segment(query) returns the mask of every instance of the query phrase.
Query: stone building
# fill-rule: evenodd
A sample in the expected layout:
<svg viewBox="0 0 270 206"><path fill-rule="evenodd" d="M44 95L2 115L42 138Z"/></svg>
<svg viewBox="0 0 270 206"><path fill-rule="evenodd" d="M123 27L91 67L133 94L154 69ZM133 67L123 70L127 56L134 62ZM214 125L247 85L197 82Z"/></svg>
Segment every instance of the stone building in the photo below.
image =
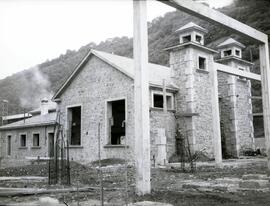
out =
<svg viewBox="0 0 270 206"><path fill-rule="evenodd" d="M101 158L126 158L130 161L134 162L134 61L128 58L95 50L91 50L75 69L71 75L55 94L53 99L57 104L57 110L60 115L60 121L63 125L70 143L70 159L84 163L90 162L98 159L98 152L99 140L101 147ZM219 52L204 46L204 36L207 30L193 23L189 23L176 31L180 44L166 49L170 54L170 67L149 63L149 95L150 103L149 108L150 122L151 156L156 164L163 164L171 159L176 152L176 131L180 131L188 141L192 152L204 150L209 158L214 158L214 130L212 122L213 106L213 72L220 63L215 62L214 57ZM222 79L219 74L220 83L219 90L225 92L220 92L221 103L225 102L225 107L221 104L221 117L226 108L237 117L237 127L233 128L236 118L226 117L222 118L222 122L226 125L226 146L234 156L239 156L241 150L248 147L253 148L253 132L249 117L251 105L245 101L250 93L250 81L234 77L234 96L231 95L231 78L226 76ZM237 65L247 71L249 63L239 57L226 61L227 57L222 57L219 61L237 69ZM229 142L232 146L237 138L238 144L234 149L228 146ZM5 131L1 136L6 141L9 137ZM31 149L27 155L33 155ZM239 93L237 101L231 103L236 98ZM125 155L125 148L127 148L127 155ZM44 150L44 155L48 154ZM44 145L46 140L45 136Z"/></svg>
<svg viewBox="0 0 270 206"><path fill-rule="evenodd" d="M47 157L54 154L54 127L56 119L56 112L50 107L47 99L43 99L41 103L41 107L37 110L33 110L33 114L30 113L31 117L8 124L0 127L1 137L1 143L0 155L1 159L0 166L2 167L23 165L28 163L32 160L38 157Z"/></svg>

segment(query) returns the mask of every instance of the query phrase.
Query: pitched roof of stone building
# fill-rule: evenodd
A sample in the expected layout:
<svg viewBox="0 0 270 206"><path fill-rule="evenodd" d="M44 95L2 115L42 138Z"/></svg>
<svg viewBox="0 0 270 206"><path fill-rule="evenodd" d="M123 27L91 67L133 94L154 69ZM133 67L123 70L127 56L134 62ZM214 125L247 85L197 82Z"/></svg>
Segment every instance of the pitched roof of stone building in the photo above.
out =
<svg viewBox="0 0 270 206"><path fill-rule="evenodd" d="M207 33L208 31L204 28L192 22L189 22L189 23L181 27L174 32L180 33L190 30L194 30L192 29L198 30L202 32Z"/></svg>
<svg viewBox="0 0 270 206"><path fill-rule="evenodd" d="M10 120L14 120L24 118L28 118L33 116L29 113L25 113L23 114L17 114L13 115L3 116L3 120L5 121Z"/></svg>
<svg viewBox="0 0 270 206"><path fill-rule="evenodd" d="M55 124L56 118L56 112L52 113L49 113L45 115L40 115L25 119L20 121L5 125L0 127L0 130L8 130L13 129L26 128L40 126L44 126L51 125Z"/></svg>
<svg viewBox="0 0 270 206"><path fill-rule="evenodd" d="M232 38L230 38L228 39L217 46L219 48L226 47L234 45L236 45L242 48L246 48L244 47L246 46Z"/></svg>
<svg viewBox="0 0 270 206"><path fill-rule="evenodd" d="M63 92L70 84L74 78L81 70L85 64L90 58L89 57L93 55L97 57L110 65L121 72L133 79L134 79L134 61L133 59L121 56L108 53L95 50L92 49L85 57L76 68L74 71L55 94L53 98L54 99L58 98ZM175 88L173 89L177 88L172 82L170 77L171 73L171 68L164 66L156 64L149 63L148 65L149 71L149 83L153 85L159 85L159 86L163 85L163 80L165 79L168 87Z"/></svg>

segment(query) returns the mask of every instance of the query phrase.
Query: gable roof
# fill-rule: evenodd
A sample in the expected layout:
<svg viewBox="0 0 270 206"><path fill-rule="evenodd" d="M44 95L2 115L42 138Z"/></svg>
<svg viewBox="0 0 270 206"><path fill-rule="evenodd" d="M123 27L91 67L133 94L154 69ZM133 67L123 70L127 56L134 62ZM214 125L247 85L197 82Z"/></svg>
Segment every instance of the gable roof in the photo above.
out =
<svg viewBox="0 0 270 206"><path fill-rule="evenodd" d="M0 127L0 130L6 130L15 129L31 127L38 126L42 126L51 125L55 124L56 120L56 112L52 113L49 113L45 115L40 115L25 119L25 120L18 121L10 124L4 125Z"/></svg>
<svg viewBox="0 0 270 206"><path fill-rule="evenodd" d="M232 45L236 45L240 47L241 48L246 48L244 47L246 46L232 38L228 38L228 39L217 46L219 48L227 47Z"/></svg>
<svg viewBox="0 0 270 206"><path fill-rule="evenodd" d="M194 30L198 30L204 33L205 33L209 32L204 28L192 22L189 22L189 23L181 27L174 32L178 33L182 33L186 31L194 29Z"/></svg>
<svg viewBox="0 0 270 206"><path fill-rule="evenodd" d="M2 117L4 121L13 120L25 118L29 118L33 116L29 113L25 113L23 114L19 114L4 116Z"/></svg>
<svg viewBox="0 0 270 206"><path fill-rule="evenodd" d="M134 61L133 59L121 56L108 53L95 50L92 49L79 64L74 71L69 77L55 94L53 97L53 100L57 99L65 90L71 83L72 81L78 74L88 61L92 55L96 56L100 59L126 75L131 78L134 79L135 74L134 67ZM156 64L148 63L149 73L149 83L155 85L161 85L163 84L163 80L165 79L167 83L167 85L171 86L175 88L174 84L172 82L170 77L171 73L171 69L168 67Z"/></svg>

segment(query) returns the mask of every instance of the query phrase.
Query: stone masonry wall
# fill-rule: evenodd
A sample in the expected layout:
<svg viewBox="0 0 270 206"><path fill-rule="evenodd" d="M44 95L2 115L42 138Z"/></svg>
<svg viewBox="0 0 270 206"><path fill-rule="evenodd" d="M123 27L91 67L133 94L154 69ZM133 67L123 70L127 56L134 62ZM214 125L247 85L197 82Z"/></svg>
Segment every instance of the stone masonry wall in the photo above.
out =
<svg viewBox="0 0 270 206"><path fill-rule="evenodd" d="M192 65L194 73L194 112L199 114L196 116L194 116L194 130L196 150L199 151L203 150L207 154L209 158L214 158L214 148L213 143L214 145L213 139L215 138L213 135L212 109L212 85L210 73L213 70L212 65L213 59L213 55L193 48L193 54L194 60ZM198 69L198 57L201 56L207 59L206 63L207 65L206 71Z"/></svg>
<svg viewBox="0 0 270 206"><path fill-rule="evenodd" d="M254 149L254 134L252 114L251 89L251 85L250 81L239 77L222 73L218 73L219 87L219 94L221 98L220 104L221 112L221 120L223 128L223 133L226 137L226 150L227 154L234 157L238 157L243 154L246 149ZM236 62L232 60L226 63L227 65L232 67L236 69L239 67L243 68L245 71L249 71L249 67L247 65Z"/></svg>
<svg viewBox="0 0 270 206"><path fill-rule="evenodd" d="M53 133L55 127L51 126L46 126L48 127L40 127L20 129L10 130L1 131L1 136L2 146L1 155L3 158L1 162L1 167L9 167L23 165L27 164L30 162L25 158L28 157L48 157L48 133ZM38 133L40 134L39 141L40 147L33 147L33 133ZM7 154L7 136L11 134L11 154L9 157ZM21 148L20 143L20 134L26 134L26 147Z"/></svg>
<svg viewBox="0 0 270 206"><path fill-rule="evenodd" d="M212 87L208 71L202 71L198 70L198 55L206 58L208 63L213 61L213 56L200 50L189 47L179 50L171 52L170 59L170 63L173 72L172 77L174 79L174 83L179 87L179 91L176 97L176 103L178 122L181 132L185 135L189 137L189 141L192 151L205 149L211 159L214 155L213 140L212 115L212 107L211 98ZM209 67L213 64L208 64ZM206 69L211 70L212 68L208 68Z"/></svg>
<svg viewBox="0 0 270 206"><path fill-rule="evenodd" d="M62 114L62 120L66 128L67 107L77 105L81 105L81 110L82 114L81 119L81 147L71 147L70 154L71 159L85 163L93 161L98 159L98 124L101 124L100 132L101 144L101 159L112 158L122 158L126 157L129 161L133 159L134 149L134 101L134 95L133 80L129 77L115 69L95 56L92 57L61 96L61 103L59 104L59 108ZM108 145L109 141L107 133L106 110L106 101L116 100L125 98L126 102L126 132L127 144L129 147L127 152L127 156L125 156L125 147L115 147L105 148L104 146Z"/></svg>
<svg viewBox="0 0 270 206"><path fill-rule="evenodd" d="M249 80L245 80L237 79L236 86L236 91L237 99L236 104L237 126L237 134L239 142L240 154L241 156L245 150L250 149L255 149L254 140L253 118L252 113L251 92L251 84Z"/></svg>
<svg viewBox="0 0 270 206"><path fill-rule="evenodd" d="M192 64L193 59L192 58L192 49L190 48L181 49L170 52L170 66L172 70L172 74L171 77L176 85L178 86L179 90L175 97L175 106L177 119L176 123L183 136L188 137L192 152L195 146L194 133L194 128L193 117L187 114L192 114L194 111L194 78Z"/></svg>
<svg viewBox="0 0 270 206"><path fill-rule="evenodd" d="M232 76L221 72L218 72L218 88L219 94L220 100L219 98L220 114L221 128L222 148L223 156L228 157L238 157L237 144L238 146L236 134L237 133L236 128L236 115L235 111L236 103L236 96L235 89L236 83L235 77Z"/></svg>
<svg viewBox="0 0 270 206"><path fill-rule="evenodd" d="M158 155L158 149L157 151L158 145L158 140L157 142L158 134L158 129L165 129L166 141L167 161L175 152L175 140L176 126L176 122L174 112L169 111L166 113L153 109L151 109L150 114L150 127L151 147L151 157L155 156L156 158Z"/></svg>

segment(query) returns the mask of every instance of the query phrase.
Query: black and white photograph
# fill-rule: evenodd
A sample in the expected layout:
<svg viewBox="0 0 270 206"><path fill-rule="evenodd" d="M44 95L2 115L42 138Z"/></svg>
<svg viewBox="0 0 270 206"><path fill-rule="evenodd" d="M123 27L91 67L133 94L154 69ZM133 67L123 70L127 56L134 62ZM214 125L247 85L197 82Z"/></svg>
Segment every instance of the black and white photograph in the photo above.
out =
<svg viewBox="0 0 270 206"><path fill-rule="evenodd" d="M270 206L270 58L269 54L270 18L270 0L0 0L0 206L232 206Z"/></svg>

